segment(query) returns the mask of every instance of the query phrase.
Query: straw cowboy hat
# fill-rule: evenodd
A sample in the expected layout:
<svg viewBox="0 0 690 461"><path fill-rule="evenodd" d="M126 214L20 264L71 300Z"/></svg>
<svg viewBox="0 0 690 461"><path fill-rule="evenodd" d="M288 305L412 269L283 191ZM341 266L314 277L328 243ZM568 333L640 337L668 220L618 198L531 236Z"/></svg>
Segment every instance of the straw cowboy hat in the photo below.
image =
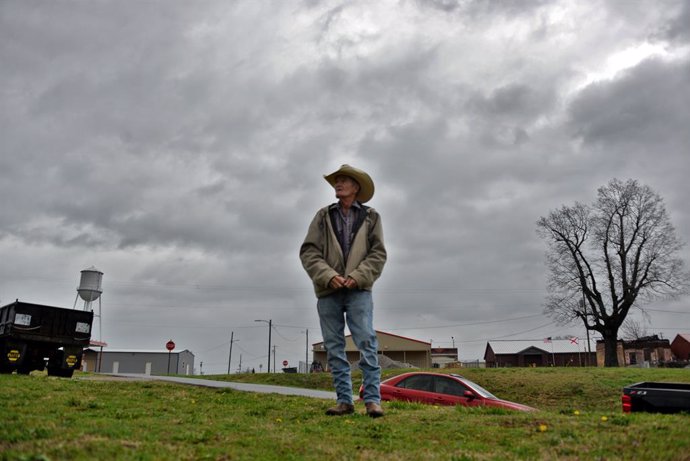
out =
<svg viewBox="0 0 690 461"><path fill-rule="evenodd" d="M335 179L339 176L347 176L355 180L359 184L360 189L356 198L359 202L364 203L370 200L374 194L374 184L370 176L365 172L346 164L344 164L336 171L328 175L324 175L324 177L331 186L335 187Z"/></svg>

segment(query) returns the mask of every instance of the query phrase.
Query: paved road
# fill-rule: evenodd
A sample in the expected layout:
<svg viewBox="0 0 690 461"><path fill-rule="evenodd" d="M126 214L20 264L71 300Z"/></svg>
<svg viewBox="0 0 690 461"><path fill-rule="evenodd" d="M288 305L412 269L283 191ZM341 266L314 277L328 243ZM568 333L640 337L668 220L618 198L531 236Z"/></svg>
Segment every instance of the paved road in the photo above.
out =
<svg viewBox="0 0 690 461"><path fill-rule="evenodd" d="M106 375L121 378L163 381L183 384L217 388L230 388L235 390L260 393L272 393L286 395L292 395L324 399L335 400L336 396L335 392L270 385L231 382L193 378L189 378L170 376L156 376L140 374L134 374L118 373Z"/></svg>

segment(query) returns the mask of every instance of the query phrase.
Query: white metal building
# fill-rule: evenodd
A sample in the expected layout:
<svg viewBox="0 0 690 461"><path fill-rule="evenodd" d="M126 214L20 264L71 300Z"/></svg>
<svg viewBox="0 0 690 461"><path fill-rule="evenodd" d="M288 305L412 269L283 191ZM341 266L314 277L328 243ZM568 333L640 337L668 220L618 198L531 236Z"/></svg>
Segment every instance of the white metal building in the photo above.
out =
<svg viewBox="0 0 690 461"><path fill-rule="evenodd" d="M194 354L188 350L184 350L177 352L129 350L105 350L101 353L99 349L88 348L84 350L82 361L82 371L110 373L133 373L151 375L164 375L169 374L190 375L194 374Z"/></svg>

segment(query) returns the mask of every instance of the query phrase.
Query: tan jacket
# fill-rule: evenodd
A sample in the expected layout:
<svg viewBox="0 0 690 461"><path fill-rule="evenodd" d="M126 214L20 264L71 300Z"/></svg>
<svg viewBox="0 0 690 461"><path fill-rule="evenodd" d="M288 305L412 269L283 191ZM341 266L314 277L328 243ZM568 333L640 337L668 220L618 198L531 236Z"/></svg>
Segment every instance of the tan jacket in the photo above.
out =
<svg viewBox="0 0 690 461"><path fill-rule="evenodd" d="M387 257L383 239L383 233L380 216L373 208L366 207L366 218L354 237L346 263L329 215L329 205L318 211L311 223L304 241L300 249L300 258L304 268L313 282L316 295L319 299L336 291L329 287L330 280L337 275L354 278L359 289L371 291L374 283L381 274Z"/></svg>

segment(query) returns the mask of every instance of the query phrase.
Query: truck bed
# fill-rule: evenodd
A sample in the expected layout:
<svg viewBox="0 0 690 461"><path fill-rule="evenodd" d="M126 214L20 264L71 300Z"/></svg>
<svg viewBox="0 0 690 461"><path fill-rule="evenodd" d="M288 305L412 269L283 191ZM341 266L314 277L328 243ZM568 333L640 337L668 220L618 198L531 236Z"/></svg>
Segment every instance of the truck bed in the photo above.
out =
<svg viewBox="0 0 690 461"><path fill-rule="evenodd" d="M624 412L644 412L667 413L690 412L690 383L641 382L624 387L622 399Z"/></svg>
<svg viewBox="0 0 690 461"><path fill-rule="evenodd" d="M71 377L74 370L80 367L84 348L89 345L93 318L93 312L21 302L18 301L0 308L0 373L13 373L28 374L34 370L48 369L48 374L54 376Z"/></svg>
<svg viewBox="0 0 690 461"><path fill-rule="evenodd" d="M0 338L10 338L30 341L53 342L58 342L64 345L77 345L88 346L91 334L91 328L93 317L92 312L21 302L18 301L0 308Z"/></svg>

